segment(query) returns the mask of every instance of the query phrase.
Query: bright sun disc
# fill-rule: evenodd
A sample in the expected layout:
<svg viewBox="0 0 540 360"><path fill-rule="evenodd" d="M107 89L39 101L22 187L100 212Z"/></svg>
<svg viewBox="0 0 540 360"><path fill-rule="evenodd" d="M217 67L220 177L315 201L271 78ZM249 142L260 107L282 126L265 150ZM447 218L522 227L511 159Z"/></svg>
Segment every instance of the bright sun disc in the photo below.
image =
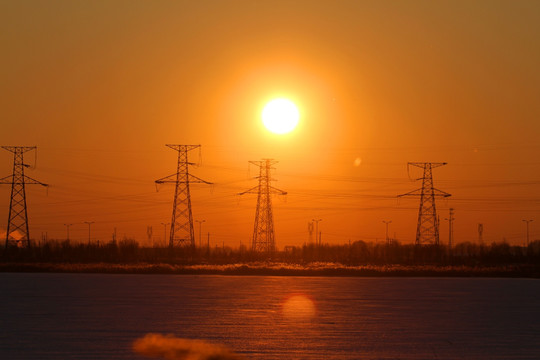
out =
<svg viewBox="0 0 540 360"><path fill-rule="evenodd" d="M293 102L287 99L279 98L267 103L262 112L262 120L265 127L270 131L277 134L284 134L293 130L299 122L299 111Z"/></svg>

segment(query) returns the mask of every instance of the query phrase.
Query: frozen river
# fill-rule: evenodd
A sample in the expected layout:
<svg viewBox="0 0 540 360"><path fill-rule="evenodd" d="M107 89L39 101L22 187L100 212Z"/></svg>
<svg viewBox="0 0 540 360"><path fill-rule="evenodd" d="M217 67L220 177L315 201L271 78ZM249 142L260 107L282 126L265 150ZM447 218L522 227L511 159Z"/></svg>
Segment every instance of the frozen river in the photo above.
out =
<svg viewBox="0 0 540 360"><path fill-rule="evenodd" d="M60 274L0 273L0 359L146 359L132 351L132 342L148 333L171 334L179 337L204 340L225 345L247 359L522 359L538 359L540 355L540 281L527 279L445 278L375 278L157 275Z"/></svg>

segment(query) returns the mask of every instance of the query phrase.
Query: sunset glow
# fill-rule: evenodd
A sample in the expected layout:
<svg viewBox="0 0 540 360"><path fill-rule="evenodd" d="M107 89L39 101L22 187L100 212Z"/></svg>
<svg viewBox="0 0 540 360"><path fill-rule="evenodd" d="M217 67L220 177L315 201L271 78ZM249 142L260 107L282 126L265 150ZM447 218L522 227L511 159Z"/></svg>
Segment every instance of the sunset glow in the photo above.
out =
<svg viewBox="0 0 540 360"><path fill-rule="evenodd" d="M341 359L540 359L540 88L540 0L481 0L469 1L279 0L189 1L1 0L0 5L0 80L0 297L3 331L0 341L0 359L211 359L216 360Z"/></svg>
<svg viewBox="0 0 540 360"><path fill-rule="evenodd" d="M299 119L299 113L298 109L294 103L288 99L278 98L267 103L262 112L262 121L266 128L272 132L278 134L284 134L290 132L297 126Z"/></svg>
<svg viewBox="0 0 540 360"><path fill-rule="evenodd" d="M189 153L190 174L215 185L192 184L189 190L192 209L193 229L196 245L237 249L241 244L251 250L257 201L256 193L239 199L236 194L256 187L259 170L247 162L268 158L280 162L271 169L271 185L288 193L272 200L276 250L313 243L319 234L323 245L344 246L360 241L372 246L386 244L387 236L401 245L415 244L420 198L396 196L422 188L422 168L407 169L407 162L447 162L433 172L433 187L453 195L436 201L440 243L449 246L450 208L455 210L452 244L479 244L478 224L483 224L483 244L506 242L512 246L526 246L528 225L530 243L540 239L540 140L539 64L540 2L433 2L294 1L220 2L130 1L129 12L117 2L32 1L31 13L26 2L10 0L2 8L5 39L1 87L3 91L1 146L38 146L38 151L25 154L25 175L50 185L48 192L40 186L27 185L29 228L32 238L99 244L126 237L145 247L164 246L169 242L176 177L155 191L154 180L176 173L179 155L165 144L198 144L202 147ZM0 184L0 234L7 230L12 186ZM0 178L10 179L13 169L13 154L0 148ZM307 224L322 218L318 231Z"/></svg>

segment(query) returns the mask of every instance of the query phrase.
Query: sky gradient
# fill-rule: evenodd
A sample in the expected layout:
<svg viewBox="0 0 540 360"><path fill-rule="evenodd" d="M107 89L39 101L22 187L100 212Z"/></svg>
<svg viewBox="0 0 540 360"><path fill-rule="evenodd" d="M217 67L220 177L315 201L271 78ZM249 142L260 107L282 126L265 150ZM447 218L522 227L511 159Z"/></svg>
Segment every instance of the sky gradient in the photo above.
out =
<svg viewBox="0 0 540 360"><path fill-rule="evenodd" d="M116 226L118 235L147 241L147 227L152 225L154 242L163 241L163 223L170 222L174 186L155 186L153 181L176 172L176 153L164 144L201 144L202 157L194 150L189 160L202 163L190 171L215 185L192 185L193 218L204 219L203 233L211 232L211 244L227 245L250 244L257 196L235 194L256 186L257 168L248 166L248 160L277 159L273 185L289 194L273 198L277 247L300 245L308 240L307 221L320 217L324 243L339 244L353 240L384 241L386 220L391 220L390 233L403 243L414 243L419 199L396 199L397 195L420 188L418 168L407 172L407 162L448 162L446 166L434 170L434 186L453 195L436 203L441 219L441 242L448 241L448 208L455 208L455 242L478 240L477 224L484 224L484 242L503 241L525 244L525 219L531 219L531 239L540 239L540 3L536 1L57 1L0 1L0 6L0 79L0 145L38 146L37 168L25 174L51 185L47 193L42 187L28 186L27 193L31 237L65 238L67 222L72 240L87 241L88 228L84 221L94 221L91 238L109 241ZM260 114L265 103L275 97L287 97L298 105L302 117L296 130L286 135L271 134L262 126ZM0 188L0 229L6 229L10 188L3 184ZM12 172L12 153L0 151L0 177ZM35 154L29 153L26 160L33 164Z"/></svg>

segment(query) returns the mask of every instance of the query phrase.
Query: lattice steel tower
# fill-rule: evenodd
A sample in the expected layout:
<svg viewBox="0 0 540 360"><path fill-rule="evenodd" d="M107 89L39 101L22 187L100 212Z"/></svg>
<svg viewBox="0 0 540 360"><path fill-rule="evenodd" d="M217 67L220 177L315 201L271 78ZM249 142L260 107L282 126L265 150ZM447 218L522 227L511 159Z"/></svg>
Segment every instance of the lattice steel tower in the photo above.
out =
<svg viewBox="0 0 540 360"><path fill-rule="evenodd" d="M189 183L199 183L212 184L193 175L189 174L189 165L195 164L188 162L188 152L200 147L200 145L173 145L167 144L166 146L178 151L178 157L177 172L173 174L155 181L156 184L171 183L175 183L175 192L173 204L169 244L171 248L178 244L182 246L188 245L194 247L195 245L192 210L191 205L190 190Z"/></svg>
<svg viewBox="0 0 540 360"><path fill-rule="evenodd" d="M269 182L273 181L270 174L273 165L279 163L271 159L264 159L261 161L249 161L249 163L259 166L260 172L258 177L259 181L258 186L241 193L239 195L250 193L258 195L257 202L252 243L252 251L272 253L275 249L275 238L273 220L273 215L271 199L271 194L278 194L283 195L287 194L286 192L271 186Z"/></svg>
<svg viewBox="0 0 540 360"><path fill-rule="evenodd" d="M452 195L445 192L434 188L433 184L432 169L448 164L446 163L427 163L409 162L407 166L415 166L423 169L423 177L416 180L422 180L422 188L398 196L398 197L409 196L420 196L420 204L418 218L416 237L416 245L433 244L439 245L439 224L436 212L435 197L448 197Z"/></svg>
<svg viewBox="0 0 540 360"><path fill-rule="evenodd" d="M0 184L11 184L11 195L10 204L6 234L6 248L11 245L19 245L27 247L31 247L29 231L27 207L26 200L25 185L30 184L35 184L47 187L47 185L29 177L24 174L24 167L31 167L23 162L23 154L29 151L33 150L37 151L37 147L11 146L2 146L2 148L14 154L13 169L13 174L0 179Z"/></svg>

